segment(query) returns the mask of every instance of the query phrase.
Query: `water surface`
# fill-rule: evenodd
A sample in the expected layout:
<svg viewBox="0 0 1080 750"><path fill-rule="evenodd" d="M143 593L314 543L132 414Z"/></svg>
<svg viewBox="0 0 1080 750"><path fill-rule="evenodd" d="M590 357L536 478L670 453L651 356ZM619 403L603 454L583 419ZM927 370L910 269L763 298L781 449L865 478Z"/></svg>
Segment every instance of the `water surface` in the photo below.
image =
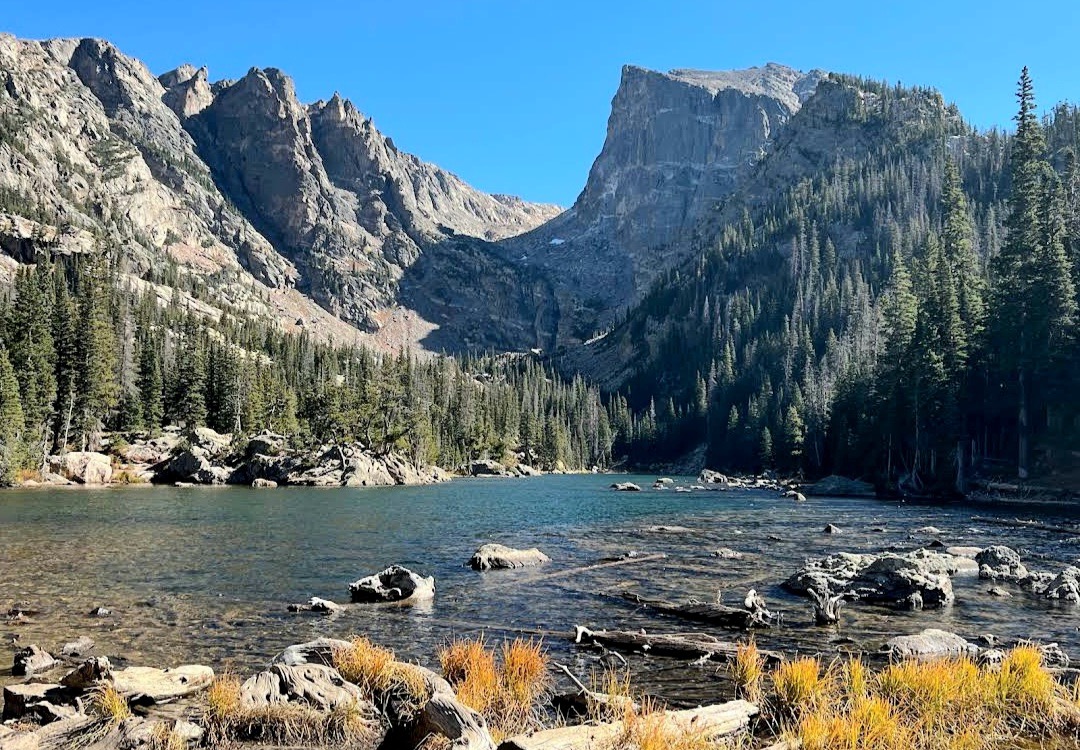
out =
<svg viewBox="0 0 1080 750"><path fill-rule="evenodd" d="M84 632L96 640L99 652L131 664L204 663L244 673L263 665L284 646L316 637L363 634L409 658L432 666L437 648L454 636L484 633L495 643L519 631L542 632L555 657L585 675L598 666L595 654L574 649L565 636L575 625L674 632L706 628L653 616L617 599L623 589L673 599L740 601L751 586L786 615L785 626L758 634L759 646L794 652L876 647L889 636L939 626L973 638L982 633L1055 642L1080 658L1080 607L1039 601L1018 590L1007 600L987 595L988 583L969 576L953 578L958 602L948 609L907 614L860 605L847 607L841 631L812 627L808 603L778 588L806 557L834 552L918 548L934 538L914 530L933 524L947 545L1009 544L1020 549L1030 568L1056 571L1080 557L1079 537L1029 529L1013 529L972 521L973 515L1036 518L1048 523L1077 525L1080 512L1067 508L920 506L865 500L813 498L803 505L764 491L612 493L610 476L582 475L509 480L475 479L428 487L347 489L149 488L3 491L0 495L0 609L25 601L42 610L30 622L4 624L5 636L52 649ZM347 603L349 582L396 562L437 579L436 601L414 607L354 605L336 617L288 614L285 606L315 595ZM639 679L651 690L677 702L703 700L714 687L715 667L692 667L676 660L631 658ZM476 547L486 541L543 549L554 561L543 569L476 573L462 566ZM668 554L664 561L551 576L628 552ZM720 560L711 555L721 545L745 553L743 560ZM110 619L86 617L98 605L114 610ZM830 521L844 528L839 536L820 533ZM653 477L621 477L648 487Z"/></svg>

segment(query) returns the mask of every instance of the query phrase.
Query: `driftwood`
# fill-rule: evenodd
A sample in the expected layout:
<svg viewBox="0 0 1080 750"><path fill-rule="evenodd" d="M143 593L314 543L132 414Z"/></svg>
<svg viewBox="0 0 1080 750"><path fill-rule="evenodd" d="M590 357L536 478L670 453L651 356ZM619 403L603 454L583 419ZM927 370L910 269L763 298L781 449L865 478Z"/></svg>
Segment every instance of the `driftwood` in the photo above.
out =
<svg viewBox="0 0 1080 750"><path fill-rule="evenodd" d="M613 695L592 690L582 683L566 665L555 663L556 667L565 673L578 690L578 692L556 696L553 702L564 715L588 716L594 710L599 709L611 715L621 714L628 710L638 711L640 707L632 698L627 696Z"/></svg>
<svg viewBox="0 0 1080 750"><path fill-rule="evenodd" d="M844 601L844 595L830 595L827 591L821 595L813 588L808 588L807 593L813 603L815 621L816 625L830 625L839 623L839 613Z"/></svg>
<svg viewBox="0 0 1080 750"><path fill-rule="evenodd" d="M1059 526L1047 524L1035 521L1016 519L1000 519L988 517L973 516L971 520L976 522L1015 528L1027 528L1058 533L1075 536L1080 536L1080 529Z"/></svg>
<svg viewBox="0 0 1080 750"><path fill-rule="evenodd" d="M756 705L742 700L736 700L726 703L679 711L667 711L663 713L663 723L666 730L672 733L689 732L709 741L746 730L752 717L758 714L759 709ZM498 750L587 750L611 745L624 730L625 724L622 720L605 723L578 725L545 730L512 738L502 743Z"/></svg>
<svg viewBox="0 0 1080 750"><path fill-rule="evenodd" d="M517 583L532 583L568 577L582 573L600 569L652 562L664 559L668 556L664 553L650 554L607 561L531 577L518 579Z"/></svg>
<svg viewBox="0 0 1080 750"><path fill-rule="evenodd" d="M623 598L647 608L673 616L723 627L745 630L756 628L770 627L776 619L774 615L762 607L745 608L733 607L718 603L703 603L695 602L680 604L657 599L649 599L629 591L623 593Z"/></svg>
<svg viewBox="0 0 1080 750"><path fill-rule="evenodd" d="M664 634L651 634L640 631L592 631L582 626L576 626L575 643L582 645L596 645L617 650L688 659L727 662L733 660L738 652L739 644L728 641L722 641L713 636L702 633ZM767 663L774 664L783 661L783 655L777 652L760 651Z"/></svg>

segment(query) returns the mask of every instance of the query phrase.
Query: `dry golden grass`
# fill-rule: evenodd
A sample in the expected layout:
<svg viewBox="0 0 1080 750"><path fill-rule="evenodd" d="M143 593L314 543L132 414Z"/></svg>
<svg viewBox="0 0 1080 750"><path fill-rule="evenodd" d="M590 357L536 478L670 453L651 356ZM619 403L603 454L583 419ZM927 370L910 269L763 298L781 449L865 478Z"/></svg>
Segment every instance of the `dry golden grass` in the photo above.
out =
<svg viewBox="0 0 1080 750"><path fill-rule="evenodd" d="M782 717L796 717L805 711L812 710L828 702L833 692L833 681L830 675L824 675L821 662L815 658L799 658L782 664L775 670L772 676L773 689L778 709Z"/></svg>
<svg viewBox="0 0 1080 750"><path fill-rule="evenodd" d="M651 701L643 699L640 708L627 710L622 718L622 728L618 736L609 743L605 743L601 750L716 750L721 747L730 747L717 743L701 732L675 725L666 720L664 710Z"/></svg>
<svg viewBox="0 0 1080 750"><path fill-rule="evenodd" d="M127 469L121 469L113 472L112 482L116 484L133 485L146 484L147 480L142 477L135 472Z"/></svg>
<svg viewBox="0 0 1080 750"><path fill-rule="evenodd" d="M358 703L325 713L308 706L294 703L280 703L258 708L245 707L241 699L241 681L233 675L221 675L206 692L205 728L212 748L236 740L311 746L359 747L372 744L375 736L375 724Z"/></svg>
<svg viewBox="0 0 1080 750"><path fill-rule="evenodd" d="M178 733L173 728L168 722L160 721L154 724L151 735L150 740L149 750L187 750L187 741Z"/></svg>
<svg viewBox="0 0 1080 750"><path fill-rule="evenodd" d="M112 683L105 683L94 689L91 699L92 712L104 719L111 725L117 725L133 715L127 700Z"/></svg>
<svg viewBox="0 0 1080 750"><path fill-rule="evenodd" d="M40 482L42 481L42 476L40 470L24 468L15 471L13 479L16 485L29 481Z"/></svg>
<svg viewBox="0 0 1080 750"><path fill-rule="evenodd" d="M599 676L594 673L591 681L592 685L591 689L595 695L588 697L586 716L590 721L605 722L623 718L627 711L634 710L637 705L634 699L630 673L628 669L619 669L609 666Z"/></svg>
<svg viewBox="0 0 1080 750"><path fill-rule="evenodd" d="M778 670L774 680L778 717L788 736L800 741L804 750L985 750L1001 747L1017 747L1020 740L1035 743L1076 733L1078 727L1080 687L1070 694L1043 666L1040 652L1036 647L1020 646L1009 652L999 667L980 667L965 657L922 662L909 661L889 665L875 675L857 660L834 666L822 674L819 665L792 663Z"/></svg>
<svg viewBox="0 0 1080 750"><path fill-rule="evenodd" d="M518 639L502 645L498 659L495 651L481 637L476 639L459 639L452 642L440 651L439 658L443 675L454 689L460 701L484 717L496 742L539 726L540 705L549 690L548 658L540 642Z"/></svg>
<svg viewBox="0 0 1080 750"><path fill-rule="evenodd" d="M409 664L397 661L394 651L380 647L363 637L355 637L347 648L337 649L332 654L333 665L346 680L352 682L383 711L392 703L394 715L400 720L406 720L420 712L431 696L429 683L419 669Z"/></svg>
<svg viewBox="0 0 1080 750"><path fill-rule="evenodd" d="M750 642L746 644L739 644L734 661L730 664L730 673L736 689L736 696L754 702L760 701L762 694L762 683L764 675L765 660L754 643Z"/></svg>

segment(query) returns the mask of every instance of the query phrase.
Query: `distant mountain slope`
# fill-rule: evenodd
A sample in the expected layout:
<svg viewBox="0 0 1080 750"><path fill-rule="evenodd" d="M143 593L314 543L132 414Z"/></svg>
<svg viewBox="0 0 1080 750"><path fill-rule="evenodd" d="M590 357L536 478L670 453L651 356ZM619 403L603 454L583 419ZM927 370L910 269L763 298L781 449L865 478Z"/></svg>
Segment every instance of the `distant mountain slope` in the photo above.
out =
<svg viewBox="0 0 1080 750"><path fill-rule="evenodd" d="M436 331L440 346L450 349L490 346L520 348L537 345L543 334L534 329L537 307L551 304L533 273L518 271L492 252L469 253L477 284L456 289L442 307L427 301L426 310L437 322L401 307L400 283L423 255L426 269L460 265L462 243L475 236L478 247L532 228L558 214L559 208L478 192L453 175L396 149L352 104L338 97L306 107L297 101L291 81L279 71L254 69L239 81L210 83L205 69L183 66L158 78L109 43L95 39L21 40L2 34L0 44L0 210L51 226L77 226L122 249L132 277L158 277L169 267L201 278L209 302L276 317L289 327L299 319L338 336L357 336L327 312L369 335L362 338L389 346L411 344ZM526 311L508 322L485 314L489 309L512 315ZM473 315L450 315L457 309L473 310Z"/></svg>

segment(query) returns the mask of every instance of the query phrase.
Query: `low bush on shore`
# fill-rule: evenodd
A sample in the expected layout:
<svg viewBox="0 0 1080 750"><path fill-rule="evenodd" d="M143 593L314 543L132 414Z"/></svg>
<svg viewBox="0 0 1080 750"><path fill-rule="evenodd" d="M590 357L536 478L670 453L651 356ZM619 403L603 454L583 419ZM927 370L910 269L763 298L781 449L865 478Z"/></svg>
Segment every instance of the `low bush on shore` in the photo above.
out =
<svg viewBox="0 0 1080 750"><path fill-rule="evenodd" d="M965 656L925 662L907 661L890 665L874 673L858 661L837 662L826 668L817 659L800 659L781 665L772 676L772 689L768 708L785 736L800 742L803 750L990 750L1023 740L1042 740L1076 736L1080 726L1080 706L1076 689L1065 689L1044 666L1038 648L1023 645L1007 652L999 665L980 666Z"/></svg>

